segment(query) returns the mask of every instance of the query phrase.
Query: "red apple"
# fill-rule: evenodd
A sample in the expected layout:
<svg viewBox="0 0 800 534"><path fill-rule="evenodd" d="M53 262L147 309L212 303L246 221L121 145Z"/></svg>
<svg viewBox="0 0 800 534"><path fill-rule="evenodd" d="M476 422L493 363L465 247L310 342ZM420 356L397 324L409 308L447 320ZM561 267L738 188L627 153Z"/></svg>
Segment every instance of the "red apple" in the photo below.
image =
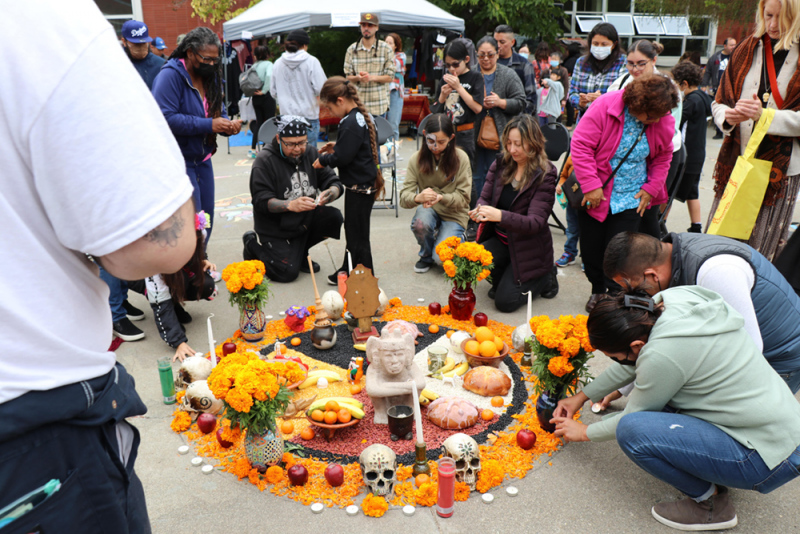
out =
<svg viewBox="0 0 800 534"><path fill-rule="evenodd" d="M222 352L223 356L236 352L237 348L236 344L231 342L227 342L222 345Z"/></svg>
<svg viewBox="0 0 800 534"><path fill-rule="evenodd" d="M220 446L225 449L230 448L233 444L233 443L223 439L222 435L222 431L223 429L221 427L217 429L216 434L217 441L218 441Z"/></svg>
<svg viewBox="0 0 800 534"><path fill-rule="evenodd" d="M292 485L299 486L303 486L308 480L308 471L304 466L299 464L295 464L287 470L287 475L289 480Z"/></svg>
<svg viewBox="0 0 800 534"><path fill-rule="evenodd" d="M524 429L517 432L516 437L517 444L524 450L529 450L535 446L536 440L536 434L530 430Z"/></svg>
<svg viewBox="0 0 800 534"><path fill-rule="evenodd" d="M330 463L326 468L324 472L325 479L331 486L336 487L341 486L344 482L344 470L342 466L335 463Z"/></svg>
<svg viewBox="0 0 800 534"><path fill-rule="evenodd" d="M441 307L440 303L436 302L431 302L428 307L429 313L431 315L440 315L441 313Z"/></svg>
<svg viewBox="0 0 800 534"><path fill-rule="evenodd" d="M487 326L488 324L488 316L484 313L480 312L476 314L475 313L473 320L474 320L474 324L479 327L482 326Z"/></svg>
<svg viewBox="0 0 800 534"><path fill-rule="evenodd" d="M197 421L197 425L199 430L205 434L211 433L215 430L217 421L215 416L207 413L203 413L198 416Z"/></svg>

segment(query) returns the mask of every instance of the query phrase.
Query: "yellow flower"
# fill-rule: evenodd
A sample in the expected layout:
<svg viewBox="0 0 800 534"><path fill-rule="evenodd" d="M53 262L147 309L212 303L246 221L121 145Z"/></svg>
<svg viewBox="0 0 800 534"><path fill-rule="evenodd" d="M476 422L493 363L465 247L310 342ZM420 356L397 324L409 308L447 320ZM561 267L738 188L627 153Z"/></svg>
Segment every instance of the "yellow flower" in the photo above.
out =
<svg viewBox="0 0 800 534"><path fill-rule="evenodd" d="M559 351L562 357L570 358L576 356L579 352L581 347L581 343L577 338L573 337L569 337L561 342L558 347Z"/></svg>
<svg viewBox="0 0 800 534"><path fill-rule="evenodd" d="M384 497L377 497L370 493L362 500L362 509L365 515L373 517L382 517L388 509L388 504Z"/></svg>
<svg viewBox="0 0 800 534"><path fill-rule="evenodd" d="M564 340L564 333L551 323L539 326L536 336L538 342L545 347L554 349L558 347L560 343Z"/></svg>
<svg viewBox="0 0 800 534"><path fill-rule="evenodd" d="M269 483L274 484L278 483L283 479L284 473L283 469L277 465L269 467L266 471L266 478Z"/></svg>
<svg viewBox="0 0 800 534"><path fill-rule="evenodd" d="M225 400L231 408L238 412L248 413L253 405L253 398L245 392L238 388L234 388L229 391Z"/></svg>
<svg viewBox="0 0 800 534"><path fill-rule="evenodd" d="M488 269L483 269L479 275L477 276L477 280L480 281L485 279L489 277L491 273Z"/></svg>
<svg viewBox="0 0 800 534"><path fill-rule="evenodd" d="M456 481L455 486L455 493L454 500L459 502L463 502L468 500L470 495L471 490L467 484L463 482Z"/></svg>
<svg viewBox="0 0 800 534"><path fill-rule="evenodd" d="M187 430L191 427L191 418L189 414L177 408L174 413L174 417L172 422L170 425L171 429L176 432L179 433L183 432Z"/></svg>
<svg viewBox="0 0 800 534"><path fill-rule="evenodd" d="M443 263L443 268L446 274L451 278L455 277L456 275L456 267L452 260L448 260Z"/></svg>
<svg viewBox="0 0 800 534"><path fill-rule="evenodd" d="M551 359L548 364L548 369L551 373L557 377L562 377L567 374L573 371L574 367L570 364L568 358L563 356L558 356Z"/></svg>
<svg viewBox="0 0 800 534"><path fill-rule="evenodd" d="M423 483L414 493L416 504L419 506L432 506L437 503L438 493L437 486L430 482L426 483Z"/></svg>
<svg viewBox="0 0 800 534"><path fill-rule="evenodd" d="M502 484L505 475L505 471L498 460L489 459L482 462L481 469L478 474L478 479L476 489L481 493L485 493L491 489Z"/></svg>

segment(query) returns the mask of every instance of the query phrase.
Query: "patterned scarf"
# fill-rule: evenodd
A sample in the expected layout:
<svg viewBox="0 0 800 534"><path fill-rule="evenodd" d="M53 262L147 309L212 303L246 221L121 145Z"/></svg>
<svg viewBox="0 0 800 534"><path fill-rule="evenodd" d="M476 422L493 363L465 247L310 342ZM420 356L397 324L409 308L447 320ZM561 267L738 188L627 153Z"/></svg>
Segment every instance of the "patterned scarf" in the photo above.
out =
<svg viewBox="0 0 800 534"><path fill-rule="evenodd" d="M788 167L792 152L794 138L768 134L757 151L756 158L773 162L770 177L770 183L762 204L772 206L776 199L782 198ZM716 98L716 102L734 108L741 95L745 78L752 64L755 50L760 39L751 35L736 48L724 73ZM724 138L714 170L715 191L717 198L721 197L741 150L740 126L736 125L731 135ZM782 110L800 111L800 60L798 66L788 85L788 94L784 96L784 104Z"/></svg>

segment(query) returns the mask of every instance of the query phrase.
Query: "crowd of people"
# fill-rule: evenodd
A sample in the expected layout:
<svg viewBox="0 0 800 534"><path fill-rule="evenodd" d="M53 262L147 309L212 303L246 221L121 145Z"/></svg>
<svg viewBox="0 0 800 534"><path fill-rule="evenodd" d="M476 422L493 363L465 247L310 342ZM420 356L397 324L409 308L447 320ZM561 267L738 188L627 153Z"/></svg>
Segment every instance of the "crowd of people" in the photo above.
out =
<svg viewBox="0 0 800 534"><path fill-rule="evenodd" d="M437 266L436 245L452 235L481 243L494 257L489 294L499 312L513 313L532 297L555 298L559 291L557 269L577 262L578 245L592 290L587 304L589 341L616 363L583 390L560 402L555 414L556 435L570 441L617 439L623 451L641 468L689 496L683 501L656 504L651 512L657 521L681 530L730 528L738 522L727 487L769 492L797 477L800 466L800 404L792 397L800 388L800 298L773 262L786 242L800 184L798 49L800 1L759 0L754 33L738 43L731 38L703 71L689 59L667 73L655 68L661 45L640 39L626 49L613 25L601 22L588 34L588 50L519 47L512 27L503 24L477 41L455 39L444 48L446 71L438 83L421 150L410 156L398 203L414 211L410 228L420 248L414 270L421 275ZM24 358L1 357L0 390L0 486L26 496L44 479L61 478L65 494L72 477L82 477L83 504L65 498L43 521L48 526L101 524L109 531L149 532L144 493L133 468L140 435L125 419L146 412L130 377L108 349L110 331L131 342L145 337L131 322L146 315L126 301L129 289L146 294L162 338L181 360L194 354L183 326L192 320L183 302L215 298L219 273L206 252L214 226L215 193L212 160L220 136L237 135L243 121L229 118L225 104L221 40L210 28L198 27L185 34L167 58L142 21L125 22L120 41L93 3L44 0L46 8L13 2L0 26L0 42L19 42L34 23L74 44L54 59L45 43L33 45L27 58L9 56L13 71L31 73L29 92L0 81L0 108L7 142L0 145L10 181L0 198L11 207L5 234L2 340L37 339ZM342 225L351 262L375 270L370 241L371 208L385 193L376 117L385 117L398 138L407 60L399 34L380 36L379 13L362 13L359 39L346 50L341 75L328 77L307 49L311 37L301 28L288 33L282 56L273 64L264 46L253 49L261 88L254 94L258 128L270 119L278 132L273 139L254 139L251 177L254 229L243 234L244 259L261 259L272 282L285 283L321 266L306 261L309 249L327 238L340 239ZM706 120L710 115L724 138L714 172L716 209L734 165L766 107L776 111L757 156L772 162L770 182L749 242L701 234L698 186L705 156ZM676 197L687 202L692 224L687 233L663 235L660 227L682 146L686 148L686 170ZM556 261L548 218L573 173L580 200L567 208L568 240L563 255ZM573 128L571 156L560 174L546 153L546 133L563 115ZM624 411L588 426L571 419L589 398L606 406L621 395L629 395ZM41 330L39 312L66 302L80 323ZM320 104L340 119L336 141L317 147ZM90 154L50 141L62 134L79 138ZM152 143L116 152L120 140L147 137ZM47 278L53 289L30 299L30 285ZM334 286L349 263L347 253L338 270L325 278ZM99 206L75 218L73 206ZM86 165L92 154L118 154ZM344 213L329 204L343 196Z"/></svg>

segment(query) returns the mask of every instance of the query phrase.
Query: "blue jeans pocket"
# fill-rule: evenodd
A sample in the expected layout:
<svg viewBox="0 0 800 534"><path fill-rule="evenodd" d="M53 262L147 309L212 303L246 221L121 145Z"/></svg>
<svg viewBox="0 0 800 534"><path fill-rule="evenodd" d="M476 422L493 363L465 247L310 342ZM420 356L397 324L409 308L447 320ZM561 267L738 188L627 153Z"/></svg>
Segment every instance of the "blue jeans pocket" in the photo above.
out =
<svg viewBox="0 0 800 534"><path fill-rule="evenodd" d="M766 479L759 483L754 485L752 489L761 493L766 494L780 487L800 475L796 466L800 461L800 452L794 451L790 457L782 462L770 472Z"/></svg>

